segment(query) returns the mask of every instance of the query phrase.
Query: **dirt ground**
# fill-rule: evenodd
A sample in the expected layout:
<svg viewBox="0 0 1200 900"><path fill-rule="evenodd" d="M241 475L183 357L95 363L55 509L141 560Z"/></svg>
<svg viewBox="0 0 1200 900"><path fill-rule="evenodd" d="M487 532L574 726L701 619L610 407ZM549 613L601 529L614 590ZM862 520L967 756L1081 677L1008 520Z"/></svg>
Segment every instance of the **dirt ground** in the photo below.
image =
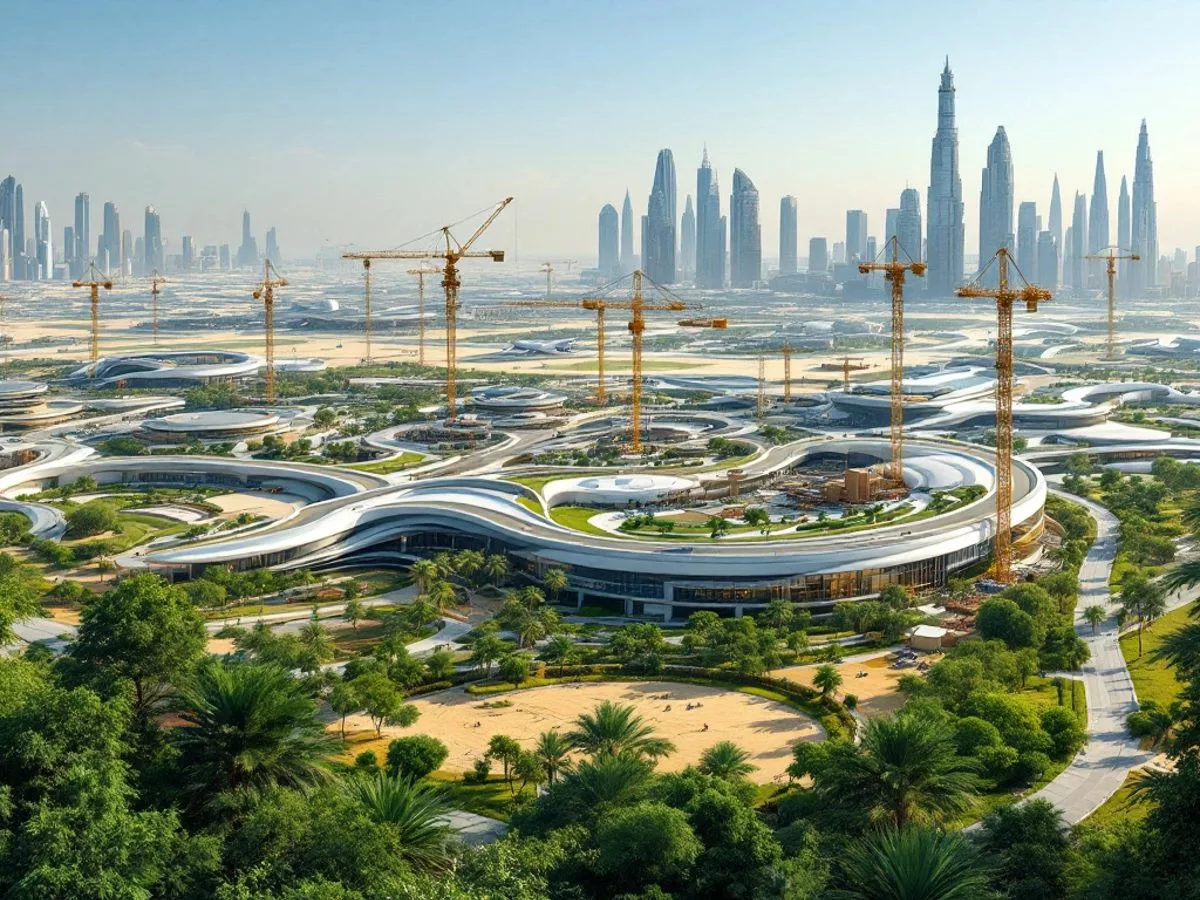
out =
<svg viewBox="0 0 1200 900"><path fill-rule="evenodd" d="M469 770L476 759L482 756L492 735L505 733L529 749L540 732L553 729L569 731L576 716L605 700L632 705L643 718L677 746L677 751L658 763L661 771L677 771L698 762L703 750L722 740L731 740L750 753L750 760L757 768L751 779L763 783L785 778L784 772L791 759L791 745L800 740L820 740L823 731L811 719L780 703L742 693L707 686L665 682L600 682L546 686L492 696L471 696L458 689L413 699L422 716L410 729L383 729L388 739L409 734L427 733L443 741L451 751L443 769L456 772ZM348 718L347 731L371 728L365 715ZM489 709L479 708L488 701L512 700L512 707ZM702 707L688 711L687 703L702 702ZM386 741L375 752L386 753ZM669 693L670 700L658 699Z"/></svg>
<svg viewBox="0 0 1200 900"><path fill-rule="evenodd" d="M277 519L289 514L304 502L301 498L286 494L269 494L250 491L208 497L207 501L223 509L222 518L235 517L242 512L247 512L273 519Z"/></svg>
<svg viewBox="0 0 1200 900"><path fill-rule="evenodd" d="M905 698L898 690L898 683L901 676L916 671L912 669L890 669L890 657L881 657L863 662L842 663L837 666L844 680L838 694L852 693L858 697L857 710L866 717L886 715L899 709L905 703ZM814 676L819 666L815 664L785 668L772 672L773 676L786 678L801 684L812 686ZM867 672L866 677L855 677L860 672Z"/></svg>

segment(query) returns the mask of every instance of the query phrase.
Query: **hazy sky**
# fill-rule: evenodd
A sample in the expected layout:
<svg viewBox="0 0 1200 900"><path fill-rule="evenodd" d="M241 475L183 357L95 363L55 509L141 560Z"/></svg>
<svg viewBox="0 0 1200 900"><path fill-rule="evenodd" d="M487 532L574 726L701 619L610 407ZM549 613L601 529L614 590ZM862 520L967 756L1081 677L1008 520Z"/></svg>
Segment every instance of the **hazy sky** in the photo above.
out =
<svg viewBox="0 0 1200 900"><path fill-rule="evenodd" d="M695 168L706 140L727 202L733 167L746 171L761 193L764 257L776 257L779 197L797 195L802 256L811 235L843 239L846 208L866 209L872 234L882 234L884 212L908 183L926 193L940 69L947 53L955 72L968 253L977 246L980 170L997 125L1005 125L1013 147L1017 202L1034 199L1045 220L1053 172L1059 172L1066 222L1076 189L1090 194L1096 150L1105 150L1113 234L1120 177L1131 174L1140 119L1147 118L1154 161L1162 253L1200 243L1200 122L1193 100L1200 77L1200 4L1183 2L1012 2L996 4L635 0L441 3L283 0L104 0L5 0L0 9L7 72L0 96L0 168L24 183L28 217L36 200L46 199L58 235L71 218L75 192L91 193L94 237L105 199L119 203L123 226L140 235L145 204L158 206L171 253L184 233L205 244L238 241L242 207L251 209L258 240L275 223L284 255L312 254L324 244L391 247L513 194L518 200L483 243L520 252L521 259L595 256L597 211L631 190L636 213L644 212L658 148L672 147L679 175L679 209L695 187Z"/></svg>

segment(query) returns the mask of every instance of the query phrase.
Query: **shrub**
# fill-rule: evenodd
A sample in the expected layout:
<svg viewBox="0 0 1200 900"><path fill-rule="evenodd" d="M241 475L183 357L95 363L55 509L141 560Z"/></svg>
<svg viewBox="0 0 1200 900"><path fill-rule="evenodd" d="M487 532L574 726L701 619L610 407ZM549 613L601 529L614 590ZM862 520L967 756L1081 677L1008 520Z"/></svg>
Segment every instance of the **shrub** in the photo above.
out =
<svg viewBox="0 0 1200 900"><path fill-rule="evenodd" d="M1059 760L1069 758L1084 742L1086 735L1075 714L1064 707L1050 707L1041 713L1041 723L1043 728L1053 741L1053 756Z"/></svg>
<svg viewBox="0 0 1200 900"><path fill-rule="evenodd" d="M119 525L116 508L111 504L103 501L92 501L69 511L66 515L68 530L72 537L85 537L102 533L119 530Z"/></svg>
<svg viewBox="0 0 1200 900"><path fill-rule="evenodd" d="M389 745L387 753L387 767L390 773L413 780L422 778L434 771L444 762L448 755L448 748L440 740L428 735L415 735L394 740Z"/></svg>
<svg viewBox="0 0 1200 900"><path fill-rule="evenodd" d="M354 766L359 769L378 769L378 760L375 752L369 750L359 753L354 760Z"/></svg>

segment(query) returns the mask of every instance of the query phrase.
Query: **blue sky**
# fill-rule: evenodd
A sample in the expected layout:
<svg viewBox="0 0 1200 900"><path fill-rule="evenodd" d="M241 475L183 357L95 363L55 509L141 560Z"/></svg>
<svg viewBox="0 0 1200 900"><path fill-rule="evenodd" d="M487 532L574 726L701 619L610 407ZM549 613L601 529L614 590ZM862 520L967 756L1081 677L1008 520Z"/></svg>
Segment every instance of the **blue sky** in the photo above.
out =
<svg viewBox="0 0 1200 900"><path fill-rule="evenodd" d="M865 208L874 234L906 183L926 191L939 69L948 53L956 76L968 250L976 245L980 169L996 126L1004 124L1013 146L1017 200L1035 200L1045 218L1053 173L1059 173L1067 216L1075 189L1090 193L1096 149L1105 150L1113 224L1120 176L1132 172L1138 125L1147 118L1155 164L1162 249L1200 244L1200 168L1192 162L1200 128L1192 100L1200 69L1193 38L1200 28L1200 4L1089 2L979 4L756 2L504 2L241 2L8 0L0 8L8 88L0 94L0 168L23 181L28 205L45 198L59 233L79 189L91 193L95 235L102 201L115 199L136 235L146 203L158 205L173 250L184 233L203 244L237 240L242 207L252 210L258 235L277 224L285 254L312 253L325 242L389 247L513 194L519 209L496 225L491 244L510 247L519 238L521 257L594 256L596 215L605 201L619 205L627 186L643 212L659 147L676 152L681 209L705 140L726 194L735 165L748 173L762 192L764 255L775 257L779 196L798 196L800 236L842 237L846 208Z"/></svg>

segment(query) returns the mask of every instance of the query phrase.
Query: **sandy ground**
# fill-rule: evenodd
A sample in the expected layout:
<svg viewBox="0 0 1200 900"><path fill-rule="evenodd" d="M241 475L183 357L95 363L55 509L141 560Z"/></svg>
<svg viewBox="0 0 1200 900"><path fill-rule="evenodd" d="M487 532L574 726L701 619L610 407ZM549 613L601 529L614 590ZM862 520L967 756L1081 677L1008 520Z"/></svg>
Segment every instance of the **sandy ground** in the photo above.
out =
<svg viewBox="0 0 1200 900"><path fill-rule="evenodd" d="M232 639L222 638L214 638L210 637L207 644L207 653L211 655L223 655L235 652L236 647Z"/></svg>
<svg viewBox="0 0 1200 900"><path fill-rule="evenodd" d="M913 669L891 669L889 657L882 657L859 663L844 663L836 666L844 679L838 694L852 693L858 697L857 710L866 717L886 715L899 709L907 699L898 690L898 681L903 674L915 672ZM773 676L786 678L801 684L812 686L818 664L785 668L772 672ZM857 672L867 671L866 677L856 677Z"/></svg>
<svg viewBox="0 0 1200 900"><path fill-rule="evenodd" d="M304 504L304 500L297 496L286 494L269 494L251 491L209 497L205 500L223 509L222 517L227 518L235 517L242 512L247 512L273 519L281 518Z"/></svg>
<svg viewBox="0 0 1200 900"><path fill-rule="evenodd" d="M58 606L50 606L44 608L43 613L44 616L60 623L74 625L79 625L80 621L80 610L73 608Z"/></svg>
<svg viewBox="0 0 1200 900"><path fill-rule="evenodd" d="M411 729L383 729L387 737L426 732L445 742L450 752L443 769L459 772L469 770L494 734L506 734L530 748L539 733L550 729L569 730L576 716L605 700L632 705L642 717L676 745L678 751L658 763L661 771L677 771L698 762L703 750L722 740L731 740L750 753L750 761L758 768L752 779L763 783L783 778L792 757L790 747L799 740L819 740L823 735L821 729L809 718L780 703L741 693L706 686L664 682L600 682L540 687L491 697L468 696L459 689L413 699L422 716ZM347 719L348 731L371 728L365 715ZM482 702L509 699L514 706L496 709L480 709ZM687 711L688 702L701 702L703 707ZM656 699L669 693L670 700Z"/></svg>

